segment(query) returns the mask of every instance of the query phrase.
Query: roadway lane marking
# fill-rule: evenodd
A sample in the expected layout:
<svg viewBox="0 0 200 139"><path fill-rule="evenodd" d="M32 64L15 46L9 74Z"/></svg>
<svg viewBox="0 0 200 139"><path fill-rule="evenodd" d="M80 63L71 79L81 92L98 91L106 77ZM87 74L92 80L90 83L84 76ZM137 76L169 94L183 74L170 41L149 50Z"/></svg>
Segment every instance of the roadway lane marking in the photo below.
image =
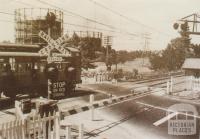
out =
<svg viewBox="0 0 200 139"><path fill-rule="evenodd" d="M172 113L168 115L157 121L153 123L154 126L158 126L164 123L172 118L178 114L178 112L173 112L175 113Z"/></svg>

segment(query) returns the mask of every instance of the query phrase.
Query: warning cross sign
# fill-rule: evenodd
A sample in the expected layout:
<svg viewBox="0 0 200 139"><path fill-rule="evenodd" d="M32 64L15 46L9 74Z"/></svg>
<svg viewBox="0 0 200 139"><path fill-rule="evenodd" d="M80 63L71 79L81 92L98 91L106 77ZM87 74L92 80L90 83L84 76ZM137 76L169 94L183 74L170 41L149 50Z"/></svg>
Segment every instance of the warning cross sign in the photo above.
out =
<svg viewBox="0 0 200 139"><path fill-rule="evenodd" d="M38 35L42 38L47 42L48 42L48 46L47 46L44 48L43 48L39 51L40 55L48 55L52 49L53 51L54 47L56 49L61 53L67 56L70 56L70 54L66 49L61 46L62 43L66 40L67 36L65 35L61 37L56 40L53 40L49 35L42 31L40 31Z"/></svg>

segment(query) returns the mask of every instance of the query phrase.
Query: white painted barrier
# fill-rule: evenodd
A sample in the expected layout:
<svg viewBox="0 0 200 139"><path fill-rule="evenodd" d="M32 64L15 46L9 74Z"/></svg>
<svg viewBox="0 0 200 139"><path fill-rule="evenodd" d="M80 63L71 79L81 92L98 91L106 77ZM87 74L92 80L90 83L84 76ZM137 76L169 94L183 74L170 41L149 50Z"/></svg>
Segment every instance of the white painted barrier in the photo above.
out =
<svg viewBox="0 0 200 139"><path fill-rule="evenodd" d="M50 113L47 115L45 115L42 117L39 115L28 116L26 119L23 119L7 122L0 125L0 138L5 139L60 139L60 135L59 132L60 128L59 121L59 113L54 113L52 116Z"/></svg>
<svg viewBox="0 0 200 139"><path fill-rule="evenodd" d="M200 78L196 78L192 76L186 76L186 89L189 90L196 91L200 91Z"/></svg>
<svg viewBox="0 0 200 139"><path fill-rule="evenodd" d="M94 118L94 108L92 107L94 103L94 94L92 94L90 95L90 99L91 111L90 109L91 113L91 119L93 122Z"/></svg>

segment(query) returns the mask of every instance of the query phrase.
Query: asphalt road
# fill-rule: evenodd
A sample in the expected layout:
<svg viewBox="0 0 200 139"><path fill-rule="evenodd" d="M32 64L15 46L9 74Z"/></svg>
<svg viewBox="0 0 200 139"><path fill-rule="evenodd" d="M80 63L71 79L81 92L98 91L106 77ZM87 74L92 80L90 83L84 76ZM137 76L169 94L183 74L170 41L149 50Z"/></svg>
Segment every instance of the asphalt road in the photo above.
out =
<svg viewBox="0 0 200 139"><path fill-rule="evenodd" d="M107 139L168 139L199 139L199 120L196 121L197 127L197 134L194 135L184 136L168 135L168 123L167 121L157 127L152 124L166 116L166 109L175 104L183 103L183 101L176 99L176 100L169 97L158 95L152 94L141 98L134 99L117 104L96 110L96 115L102 118L92 122L86 121L89 117L89 112L85 112L75 115L67 117L66 120L75 124L84 123L86 129L89 134L84 137L86 138L97 139L101 139L105 137ZM157 81L143 84L131 83L124 83L115 85L109 84L87 85L96 91L103 91L100 93L95 93L95 100L100 100L108 97L108 94L112 93L114 95L119 96L123 95L130 94L130 88L134 87L135 88L145 85L146 86L156 83L159 88L159 82L163 87L163 81ZM78 106L89 103L88 97L89 99L89 93L81 96L78 95L77 98L72 98L62 102L63 107L71 107ZM193 104L196 109L200 114L200 104ZM94 134L96 136L90 136Z"/></svg>
<svg viewBox="0 0 200 139"><path fill-rule="evenodd" d="M182 103L186 103L186 102L178 99L173 99L168 96L156 95L152 94L147 96L127 101L97 110L98 116L103 112L102 117L112 117L105 121L113 121L106 124L100 126L101 121L95 126L91 122L88 126L86 121L85 126L90 130L87 132L91 133L87 136L87 138L96 139L101 139L102 137L120 139L133 139L131 138L138 139L199 139L199 119L197 118L195 123L196 125L196 134L192 135L172 135L168 134L168 120L158 126L152 125L157 121L165 117L166 117L166 113L168 108L172 105ZM94 89L108 92L108 94L111 93L117 96L125 95L130 93L130 87L139 87L135 84L127 83L122 84L114 85L110 84L92 85L88 85ZM147 84L142 84L147 86L158 83L157 87L159 87L159 83L161 83L160 86L163 87L163 81L154 81L156 82L151 82ZM78 117L78 121L84 121L84 115L78 114L75 119ZM192 104L196 109L200 114L200 103L198 104ZM182 79L180 76L177 82L181 81ZM68 120L73 121L69 116ZM95 137L90 135L96 135ZM188 101L189 103L193 101ZM86 118L89 116L87 114ZM95 97L98 99L98 96ZM180 117L180 114L177 116Z"/></svg>
<svg viewBox="0 0 200 139"><path fill-rule="evenodd" d="M92 139L104 139L102 138L111 139L199 139L199 120L196 121L197 127L196 134L192 135L168 135L168 120L158 126L155 126L152 124L166 116L166 110L171 106L175 104L183 103L182 101L172 99L168 97L160 96L152 94L138 99L134 99L106 107L95 110L95 121L91 121L90 116L90 111L81 113L67 117L66 116L67 123L79 125L79 124L83 123L86 131L87 131L85 138ZM196 104L192 106L194 106L200 114L200 104Z"/></svg>
<svg viewBox="0 0 200 139"><path fill-rule="evenodd" d="M119 118L128 117L128 119L124 122L129 124L129 129L131 132L131 129L136 131L133 131L136 138L145 139L194 139L198 139L198 121L197 124L197 134L193 135L187 136L186 135L182 136L169 135L168 132L168 123L167 121L162 124L158 126L154 126L153 123L161 119L166 116L166 111L151 107L146 107L146 105L139 104L138 102L142 102L142 103L167 109L169 107L175 104L181 103L181 102L159 96L150 95L136 100L129 101L115 105L112 106L104 109L103 111L107 113L112 113L112 115ZM198 112L200 112L200 106L196 105L195 107L197 108Z"/></svg>

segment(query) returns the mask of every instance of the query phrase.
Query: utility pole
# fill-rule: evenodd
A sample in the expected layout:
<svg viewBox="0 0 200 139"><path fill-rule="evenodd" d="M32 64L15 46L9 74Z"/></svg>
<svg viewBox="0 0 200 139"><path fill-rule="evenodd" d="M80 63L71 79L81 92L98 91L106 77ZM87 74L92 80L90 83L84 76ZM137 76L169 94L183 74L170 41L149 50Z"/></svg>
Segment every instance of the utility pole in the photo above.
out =
<svg viewBox="0 0 200 139"><path fill-rule="evenodd" d="M144 39L144 43L142 55L143 60L142 61L142 65L144 65L145 54L148 50L149 52L149 40L151 39L150 36L152 34L148 33L144 33L143 35L142 33L142 38Z"/></svg>
<svg viewBox="0 0 200 139"><path fill-rule="evenodd" d="M106 47L106 61L107 71L110 71L111 70L111 66L110 59L109 49L111 49L112 43L112 36L104 36L102 45Z"/></svg>

